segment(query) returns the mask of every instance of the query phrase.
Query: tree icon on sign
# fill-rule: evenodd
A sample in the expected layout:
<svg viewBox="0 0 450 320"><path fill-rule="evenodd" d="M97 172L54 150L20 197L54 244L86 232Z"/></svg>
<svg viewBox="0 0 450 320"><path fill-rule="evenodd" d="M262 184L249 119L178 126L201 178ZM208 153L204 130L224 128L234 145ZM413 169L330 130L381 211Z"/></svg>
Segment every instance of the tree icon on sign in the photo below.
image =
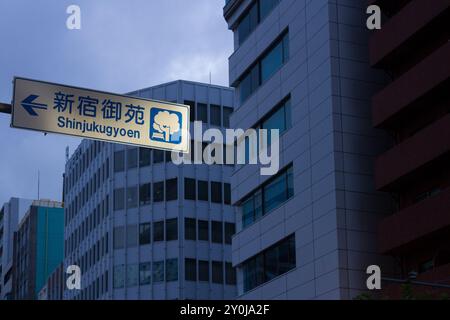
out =
<svg viewBox="0 0 450 320"><path fill-rule="evenodd" d="M152 136L153 139L162 139L167 142L171 142L171 136L176 133L180 131L181 126L178 115L167 111L160 111L154 116L153 129L156 131L153 131Z"/></svg>

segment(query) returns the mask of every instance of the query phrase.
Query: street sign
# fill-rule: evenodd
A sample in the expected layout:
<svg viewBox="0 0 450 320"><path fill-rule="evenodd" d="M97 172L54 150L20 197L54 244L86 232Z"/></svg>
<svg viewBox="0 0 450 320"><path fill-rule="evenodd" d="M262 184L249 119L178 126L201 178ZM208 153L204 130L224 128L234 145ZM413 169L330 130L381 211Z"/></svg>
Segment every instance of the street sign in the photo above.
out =
<svg viewBox="0 0 450 320"><path fill-rule="evenodd" d="M11 127L63 134L108 141L136 145L172 151L189 152L189 106L122 95L27 79L15 77L14 82L14 88Z"/></svg>

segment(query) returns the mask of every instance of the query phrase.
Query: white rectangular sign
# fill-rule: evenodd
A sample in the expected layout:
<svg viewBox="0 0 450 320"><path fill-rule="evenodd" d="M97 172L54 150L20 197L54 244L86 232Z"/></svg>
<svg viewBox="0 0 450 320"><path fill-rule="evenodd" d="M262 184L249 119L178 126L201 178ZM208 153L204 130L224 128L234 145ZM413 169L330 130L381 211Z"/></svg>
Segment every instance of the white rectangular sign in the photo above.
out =
<svg viewBox="0 0 450 320"><path fill-rule="evenodd" d="M189 152L189 106L178 104L126 96L40 81L15 77L14 84L11 127L29 129L47 132L58 133L113 142L136 145L172 151Z"/></svg>

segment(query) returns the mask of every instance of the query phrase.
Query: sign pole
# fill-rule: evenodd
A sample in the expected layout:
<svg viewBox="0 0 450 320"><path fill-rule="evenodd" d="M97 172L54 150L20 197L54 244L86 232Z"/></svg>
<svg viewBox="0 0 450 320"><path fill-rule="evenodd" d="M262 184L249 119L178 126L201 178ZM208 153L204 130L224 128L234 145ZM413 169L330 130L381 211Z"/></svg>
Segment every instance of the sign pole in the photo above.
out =
<svg viewBox="0 0 450 320"><path fill-rule="evenodd" d="M0 113L12 114L11 113L11 106L10 104L2 103L0 101Z"/></svg>

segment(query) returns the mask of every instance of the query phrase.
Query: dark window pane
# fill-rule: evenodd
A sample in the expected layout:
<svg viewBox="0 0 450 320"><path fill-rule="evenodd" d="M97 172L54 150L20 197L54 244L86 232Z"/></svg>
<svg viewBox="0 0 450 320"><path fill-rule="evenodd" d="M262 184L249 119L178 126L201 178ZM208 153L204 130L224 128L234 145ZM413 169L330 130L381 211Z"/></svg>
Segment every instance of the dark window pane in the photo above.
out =
<svg viewBox="0 0 450 320"><path fill-rule="evenodd" d="M177 281L178 279L178 259L176 258L172 259L170 259L166 260L166 281Z"/></svg>
<svg viewBox="0 0 450 320"><path fill-rule="evenodd" d="M142 147L140 147L139 150L139 165L140 167L144 167L150 165L151 155L151 149Z"/></svg>
<svg viewBox="0 0 450 320"><path fill-rule="evenodd" d="M231 244L232 242L232 236L234 235L235 231L235 224L233 223L225 222L225 243L227 244Z"/></svg>
<svg viewBox="0 0 450 320"><path fill-rule="evenodd" d="M210 118L210 124L213 125L217 126L221 126L221 108L219 105L215 105L211 104L210 107L210 113L211 111Z"/></svg>
<svg viewBox="0 0 450 320"><path fill-rule="evenodd" d="M151 183L148 183L141 185L140 188L139 197L141 207L143 205L149 204L151 200Z"/></svg>
<svg viewBox="0 0 450 320"><path fill-rule="evenodd" d="M124 227L122 226L118 227L114 227L113 234L113 248L116 249L120 249L124 248L125 243L124 238L125 238Z"/></svg>
<svg viewBox="0 0 450 320"><path fill-rule="evenodd" d="M263 83L269 79L283 64L283 45L281 41L269 52L262 58L261 63L261 82Z"/></svg>
<svg viewBox="0 0 450 320"><path fill-rule="evenodd" d="M164 281L164 261L157 261L153 262L153 282L160 282Z"/></svg>
<svg viewBox="0 0 450 320"><path fill-rule="evenodd" d="M235 268L232 267L232 263L228 262L225 262L225 272L226 284L231 285L235 285L236 283L236 272Z"/></svg>
<svg viewBox="0 0 450 320"><path fill-rule="evenodd" d="M195 179L189 178L184 178L184 191L185 199L188 200L196 200L196 188Z"/></svg>
<svg viewBox="0 0 450 320"><path fill-rule="evenodd" d="M223 263L219 261L212 261L212 282L215 283L223 283Z"/></svg>
<svg viewBox="0 0 450 320"><path fill-rule="evenodd" d="M151 224L149 223L141 223L139 229L139 244L141 245L150 244L151 240Z"/></svg>
<svg viewBox="0 0 450 320"><path fill-rule="evenodd" d="M177 178L173 178L173 179L166 180L166 201L178 200L178 191Z"/></svg>
<svg viewBox="0 0 450 320"><path fill-rule="evenodd" d="M259 0L260 8L260 19L262 20L267 16L270 14L274 7L278 4L280 0Z"/></svg>
<svg viewBox="0 0 450 320"><path fill-rule="evenodd" d="M114 189L114 210L120 210L124 209L124 202L125 192L124 188Z"/></svg>
<svg viewBox="0 0 450 320"><path fill-rule="evenodd" d="M203 201L208 201L209 197L208 196L208 181L197 180L198 194L198 200Z"/></svg>
<svg viewBox="0 0 450 320"><path fill-rule="evenodd" d="M124 165L125 161L125 158L124 151L118 151L114 153L114 171L117 172L124 171L125 167Z"/></svg>
<svg viewBox="0 0 450 320"><path fill-rule="evenodd" d="M158 222L153 222L153 241L164 241L164 221L156 221Z"/></svg>
<svg viewBox="0 0 450 320"><path fill-rule="evenodd" d="M287 199L287 190L286 172L277 177L272 181L264 187L264 213L268 212L277 207Z"/></svg>
<svg viewBox="0 0 450 320"><path fill-rule="evenodd" d="M177 240L178 238L178 219L176 218L172 219L167 219L166 222L166 241Z"/></svg>
<svg viewBox="0 0 450 320"><path fill-rule="evenodd" d="M185 218L185 239L188 240L196 240L196 219L190 218Z"/></svg>
<svg viewBox="0 0 450 320"><path fill-rule="evenodd" d="M137 166L137 162L138 158L137 148L130 148L132 149L127 149L127 168L129 169L138 167Z"/></svg>
<svg viewBox="0 0 450 320"><path fill-rule="evenodd" d="M197 279L197 270L196 259L185 258L185 280L190 281L196 281Z"/></svg>
<svg viewBox="0 0 450 320"><path fill-rule="evenodd" d="M137 186L132 186L134 187L128 187L127 190L127 208L133 208L137 207L138 194L137 193Z"/></svg>
<svg viewBox="0 0 450 320"><path fill-rule="evenodd" d="M229 128L230 126L230 117L233 111L233 108L228 107L224 106L223 109L223 125L225 128Z"/></svg>
<svg viewBox="0 0 450 320"><path fill-rule="evenodd" d="M208 241L209 239L209 234L208 221L204 220L198 220L198 228L199 232L198 235L198 239L201 240Z"/></svg>
<svg viewBox="0 0 450 320"><path fill-rule="evenodd" d="M189 105L190 107L190 121L194 121L195 119L195 103L196 102L192 101L185 100L184 103L185 105Z"/></svg>
<svg viewBox="0 0 450 320"><path fill-rule="evenodd" d="M229 205L230 203L231 205L231 185L228 183L224 183L224 203Z"/></svg>
<svg viewBox="0 0 450 320"><path fill-rule="evenodd" d="M239 83L238 87L240 95L240 102L242 103L246 101L248 97L252 94L252 77L251 73L247 73L242 79Z"/></svg>
<svg viewBox="0 0 450 320"><path fill-rule="evenodd" d="M160 202L164 201L164 182L162 181L160 182L158 182L154 183L153 188L153 201L156 202Z"/></svg>
<svg viewBox="0 0 450 320"><path fill-rule="evenodd" d="M212 242L217 243L222 243L223 241L223 235L222 226L222 222L217 221L213 221L211 222L212 234Z"/></svg>
<svg viewBox="0 0 450 320"><path fill-rule="evenodd" d="M205 122L203 123L208 123L207 105L208 104L201 103L197 103L197 120L200 121Z"/></svg>
<svg viewBox="0 0 450 320"><path fill-rule="evenodd" d="M211 201L217 203L222 203L222 183L220 182L216 182L212 181L211 184Z"/></svg>
<svg viewBox="0 0 450 320"><path fill-rule="evenodd" d="M127 242L127 247L133 247L137 245L138 239L137 229L137 225L128 225L127 228L127 236L126 234Z"/></svg>
<svg viewBox="0 0 450 320"><path fill-rule="evenodd" d="M161 150L154 149L153 152L153 163L155 164L164 162L164 152L165 151Z"/></svg>
<svg viewBox="0 0 450 320"><path fill-rule="evenodd" d="M139 281L140 285L146 285L151 283L151 263L149 262L139 263Z"/></svg>
<svg viewBox="0 0 450 320"><path fill-rule="evenodd" d="M199 281L209 281L209 261L198 260L198 269L199 267L198 273L199 277Z"/></svg>

